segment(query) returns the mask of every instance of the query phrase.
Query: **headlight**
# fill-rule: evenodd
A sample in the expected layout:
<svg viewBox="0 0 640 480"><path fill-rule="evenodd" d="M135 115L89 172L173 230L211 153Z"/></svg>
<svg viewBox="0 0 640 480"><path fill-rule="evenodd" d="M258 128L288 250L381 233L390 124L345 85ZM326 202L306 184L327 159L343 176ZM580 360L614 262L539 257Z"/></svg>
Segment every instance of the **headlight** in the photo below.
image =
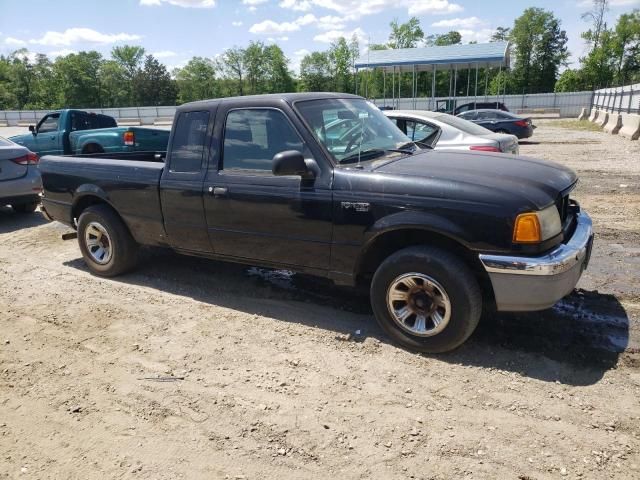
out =
<svg viewBox="0 0 640 480"><path fill-rule="evenodd" d="M562 229L560 217L557 209L554 204L540 211L524 213L517 216L514 224L513 239L513 243L539 243L554 237L560 233Z"/></svg>

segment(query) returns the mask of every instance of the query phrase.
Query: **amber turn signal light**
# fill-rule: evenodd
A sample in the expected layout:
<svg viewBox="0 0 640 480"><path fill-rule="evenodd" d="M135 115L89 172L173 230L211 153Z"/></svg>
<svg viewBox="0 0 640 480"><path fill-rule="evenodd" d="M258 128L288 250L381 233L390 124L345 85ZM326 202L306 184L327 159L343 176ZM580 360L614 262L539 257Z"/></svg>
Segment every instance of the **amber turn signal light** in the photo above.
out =
<svg viewBox="0 0 640 480"><path fill-rule="evenodd" d="M539 243L541 240L541 228L537 213L524 213L517 216L514 226L513 239L513 243Z"/></svg>

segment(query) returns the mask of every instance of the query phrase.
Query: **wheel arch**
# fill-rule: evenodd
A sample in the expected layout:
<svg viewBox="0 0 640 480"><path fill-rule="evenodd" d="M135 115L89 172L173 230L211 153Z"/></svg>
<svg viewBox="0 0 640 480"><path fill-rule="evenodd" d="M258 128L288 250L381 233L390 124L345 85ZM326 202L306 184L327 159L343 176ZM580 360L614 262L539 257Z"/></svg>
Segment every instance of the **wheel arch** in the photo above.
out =
<svg viewBox="0 0 640 480"><path fill-rule="evenodd" d="M81 150L81 154L103 153L104 153L104 149L101 144L94 142L96 141L90 141L88 142L82 146Z"/></svg>
<svg viewBox="0 0 640 480"><path fill-rule="evenodd" d="M77 225L77 221L84 210L90 206L97 205L106 205L118 215L122 220L122 218L114 207L109 201L106 192L94 185L82 185L76 190L76 194L71 211L71 222L73 225Z"/></svg>
<svg viewBox="0 0 640 480"><path fill-rule="evenodd" d="M437 247L454 254L468 266L474 274L482 290L484 299L491 304L495 301L492 285L489 277L476 254L458 238L448 232L417 226L398 226L377 233L369 239L356 263L355 272L356 283L361 285L369 283L378 266L388 257L399 250L412 246L425 245Z"/></svg>

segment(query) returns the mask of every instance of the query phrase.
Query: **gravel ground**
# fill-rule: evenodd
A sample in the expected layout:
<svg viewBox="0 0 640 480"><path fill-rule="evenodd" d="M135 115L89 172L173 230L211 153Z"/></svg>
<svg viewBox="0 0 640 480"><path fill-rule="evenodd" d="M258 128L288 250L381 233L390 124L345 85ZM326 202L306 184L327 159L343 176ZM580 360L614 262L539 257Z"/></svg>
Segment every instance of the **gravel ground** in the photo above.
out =
<svg viewBox="0 0 640 480"><path fill-rule="evenodd" d="M391 344L375 324L366 300L311 277L184 257L163 251L146 251L137 271L110 281L93 276L85 268L76 243L59 239L65 227L45 223L38 214L21 216L0 208L0 478L232 478L404 478L445 479L464 477L505 479L602 478L640 478L640 227L640 144L597 132L566 129L551 121L540 123L531 142L523 142L520 153L555 160L577 170L582 180L575 195L594 218L597 239L592 261L577 290L553 309L541 313L486 317L468 343L451 354L436 356L416 355Z"/></svg>

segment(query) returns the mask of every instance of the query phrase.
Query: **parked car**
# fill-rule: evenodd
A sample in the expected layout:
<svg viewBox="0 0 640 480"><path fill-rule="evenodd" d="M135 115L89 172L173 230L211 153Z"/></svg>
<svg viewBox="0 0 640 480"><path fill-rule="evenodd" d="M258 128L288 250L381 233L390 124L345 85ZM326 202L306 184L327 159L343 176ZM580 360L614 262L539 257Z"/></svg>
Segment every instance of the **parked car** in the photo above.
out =
<svg viewBox="0 0 640 480"><path fill-rule="evenodd" d="M471 102L469 103L463 104L455 108L454 115L471 110L486 109L492 109L504 111L509 111L505 104L501 102Z"/></svg>
<svg viewBox="0 0 640 480"><path fill-rule="evenodd" d="M23 213L31 213L36 209L40 201L40 194L42 190L41 178L37 167L38 163L38 158L36 154L21 146L3 137L0 137L0 206L11 205L16 212Z"/></svg>
<svg viewBox="0 0 640 480"><path fill-rule="evenodd" d="M393 340L408 348L428 352L444 352L464 343L477 326L484 303L501 311L544 310L572 291L588 262L592 241L591 218L569 197L578 180L573 170L545 161L484 152L420 150L381 111L361 97L346 94L298 93L226 98L185 104L177 108L165 163L155 156L140 154L137 161L122 160L121 154L100 158L45 156L39 161L44 185L43 214L77 229L78 244L89 270L100 276L116 276L135 267L139 245L164 246L191 255L292 270L327 277L340 285L368 285L375 318ZM330 144L321 132L338 118L356 120L361 128L338 143Z"/></svg>
<svg viewBox="0 0 640 480"><path fill-rule="evenodd" d="M485 109L483 110L473 110L462 113L457 117L470 121L494 132L514 135L519 139L528 138L533 135L533 131L536 127L532 123L531 118L526 118L520 117L512 113Z"/></svg>
<svg viewBox="0 0 640 480"><path fill-rule="evenodd" d="M509 153L518 155L519 151L518 140L515 136L493 132L471 122L445 113L411 110L401 111L390 111L384 112L406 135L421 147L440 149L451 149Z"/></svg>
<svg viewBox="0 0 640 480"><path fill-rule="evenodd" d="M66 110L54 111L46 115L35 125L28 126L31 133L10 137L13 141L28 148L39 155L84 154L141 151L166 151L169 135L167 130L136 127L118 127L114 118L104 115L77 110Z"/></svg>

